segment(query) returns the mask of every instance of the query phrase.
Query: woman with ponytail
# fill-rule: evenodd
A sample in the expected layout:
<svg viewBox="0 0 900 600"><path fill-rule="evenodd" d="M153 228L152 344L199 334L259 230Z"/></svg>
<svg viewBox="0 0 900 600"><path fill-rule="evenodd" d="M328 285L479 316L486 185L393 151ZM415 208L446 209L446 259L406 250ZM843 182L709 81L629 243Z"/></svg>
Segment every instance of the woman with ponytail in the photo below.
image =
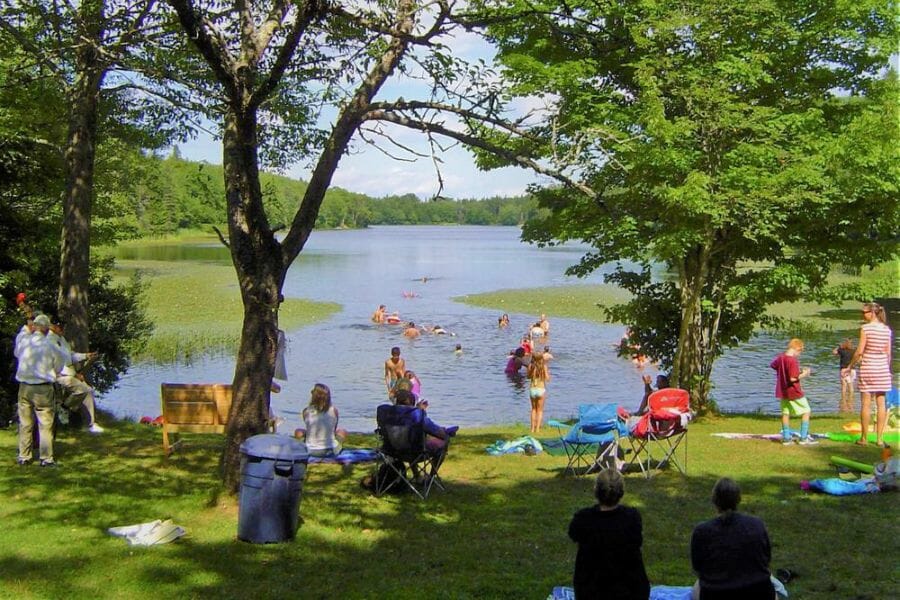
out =
<svg viewBox="0 0 900 600"><path fill-rule="evenodd" d="M876 402L876 445L884 448L883 434L887 419L886 402L886 393L892 388L891 361L892 333L887 324L883 307L876 303L872 302L863 304L863 317L866 321L861 329L859 345L849 363L842 371L842 375L848 375L855 364L860 363L858 386L861 393L861 437L856 443L863 446L867 445L869 424L871 416L871 400L874 395Z"/></svg>

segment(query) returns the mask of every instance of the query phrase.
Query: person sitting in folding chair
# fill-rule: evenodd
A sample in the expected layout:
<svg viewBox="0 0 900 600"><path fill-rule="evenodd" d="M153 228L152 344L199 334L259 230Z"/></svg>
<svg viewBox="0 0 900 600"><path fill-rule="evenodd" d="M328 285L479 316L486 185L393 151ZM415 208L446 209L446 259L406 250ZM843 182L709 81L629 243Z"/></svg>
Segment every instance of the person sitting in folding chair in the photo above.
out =
<svg viewBox="0 0 900 600"><path fill-rule="evenodd" d="M416 406L416 398L411 390L400 389L395 392L395 404L392 408L399 424L411 425L421 420L426 435L425 444L426 450L433 456L443 458L450 438L456 434L459 426L453 426L445 428L438 425L425 415L424 409ZM423 416L419 416L415 411L421 411Z"/></svg>
<svg viewBox="0 0 900 600"><path fill-rule="evenodd" d="M377 410L378 428L383 440L379 453L381 463L374 482L376 495L380 495L401 481L421 497L426 498L432 486L437 485L442 488L437 472L446 456L450 438L456 434L458 427L441 427L428 418L423 409L415 405L415 398L410 390L400 389L395 394L396 405L383 404ZM412 479L406 476L407 465L412 473Z"/></svg>

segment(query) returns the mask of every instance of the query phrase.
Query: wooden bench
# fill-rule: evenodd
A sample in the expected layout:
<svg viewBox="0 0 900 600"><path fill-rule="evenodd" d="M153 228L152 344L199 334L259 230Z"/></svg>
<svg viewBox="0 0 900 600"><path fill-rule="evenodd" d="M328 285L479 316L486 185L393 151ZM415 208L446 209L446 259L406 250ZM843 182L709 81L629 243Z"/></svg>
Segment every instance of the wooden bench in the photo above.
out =
<svg viewBox="0 0 900 600"><path fill-rule="evenodd" d="M232 401L232 388L230 384L180 384L162 383L161 388L161 397L163 422L163 448L166 455L170 455L181 441L177 434L181 432L196 433L224 433ZM171 444L169 434L173 434Z"/></svg>

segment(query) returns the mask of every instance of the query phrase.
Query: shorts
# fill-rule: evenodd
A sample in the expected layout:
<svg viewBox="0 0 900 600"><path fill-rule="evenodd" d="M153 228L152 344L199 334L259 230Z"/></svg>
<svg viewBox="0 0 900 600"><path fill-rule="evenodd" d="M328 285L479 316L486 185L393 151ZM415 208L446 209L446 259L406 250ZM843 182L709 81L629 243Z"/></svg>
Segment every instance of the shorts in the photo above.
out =
<svg viewBox="0 0 900 600"><path fill-rule="evenodd" d="M541 387L531 387L529 391L530 397L532 399L537 399L545 395L545 388Z"/></svg>
<svg viewBox="0 0 900 600"><path fill-rule="evenodd" d="M841 376L842 381L849 383L855 383L857 376L857 372L855 369L851 369L846 376Z"/></svg>
<svg viewBox="0 0 900 600"><path fill-rule="evenodd" d="M781 399L781 414L791 416L801 416L810 413L811 411L807 398L804 396L797 399Z"/></svg>

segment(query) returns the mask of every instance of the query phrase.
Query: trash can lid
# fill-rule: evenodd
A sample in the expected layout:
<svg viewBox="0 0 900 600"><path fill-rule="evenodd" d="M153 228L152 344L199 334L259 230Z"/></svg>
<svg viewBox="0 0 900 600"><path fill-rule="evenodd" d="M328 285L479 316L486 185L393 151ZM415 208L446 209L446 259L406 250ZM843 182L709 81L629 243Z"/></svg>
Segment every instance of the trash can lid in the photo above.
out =
<svg viewBox="0 0 900 600"><path fill-rule="evenodd" d="M260 458L266 458L275 460L296 461L308 460L309 454L306 444L292 437L275 434L259 434L246 439L241 445L240 449L241 453Z"/></svg>

